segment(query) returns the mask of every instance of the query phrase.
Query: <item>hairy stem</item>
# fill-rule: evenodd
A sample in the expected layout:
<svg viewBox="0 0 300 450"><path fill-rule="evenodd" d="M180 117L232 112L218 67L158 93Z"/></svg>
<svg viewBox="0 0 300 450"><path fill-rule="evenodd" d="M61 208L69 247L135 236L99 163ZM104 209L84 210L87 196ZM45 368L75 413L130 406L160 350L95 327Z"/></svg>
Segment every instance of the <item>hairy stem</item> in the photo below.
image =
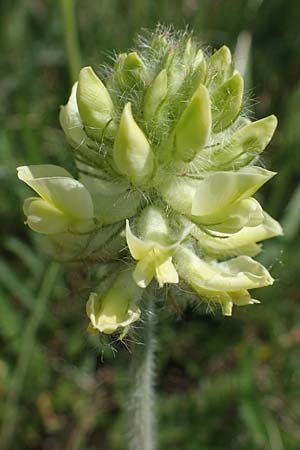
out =
<svg viewBox="0 0 300 450"><path fill-rule="evenodd" d="M154 380L154 357L156 346L156 342L154 337L155 319L154 302L152 298L147 301L147 310L145 313L144 321L141 321L142 331L142 337L141 345L136 345L134 350L132 362L132 385L130 393L129 412L129 416L130 450L155 450L156 447L155 442L156 438L155 427L155 403Z"/></svg>

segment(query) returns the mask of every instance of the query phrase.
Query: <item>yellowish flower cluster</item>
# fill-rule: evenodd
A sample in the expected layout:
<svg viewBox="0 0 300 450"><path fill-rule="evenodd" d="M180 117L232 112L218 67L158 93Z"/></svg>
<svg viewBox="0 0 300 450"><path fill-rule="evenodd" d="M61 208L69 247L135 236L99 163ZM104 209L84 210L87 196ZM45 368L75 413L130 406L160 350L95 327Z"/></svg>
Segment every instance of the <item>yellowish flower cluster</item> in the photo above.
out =
<svg viewBox="0 0 300 450"><path fill-rule="evenodd" d="M78 181L65 170L52 165L18 167L18 176L39 195L25 200L24 209L28 226L34 231L44 234L43 246L52 257L64 261L85 260L104 265L112 262L116 265L105 284L100 284L90 296L87 305L87 313L90 319L90 331L110 334L116 332L123 333L141 316L137 303L154 278L160 288L184 282L200 299L220 304L224 315L231 315L233 305L247 305L255 303L248 290L273 284L273 280L266 268L251 258L259 253L261 241L282 234L281 226L264 211L253 195L276 174L258 166L258 158L271 139L277 124L274 115L252 123L244 114L243 79L234 68L229 49L225 46L210 56L206 55L186 33L174 34L160 28L137 46L139 51L118 55L114 67L106 70L101 81L91 67L82 68L66 106L61 107L60 122L68 142L72 149L78 172Z"/></svg>

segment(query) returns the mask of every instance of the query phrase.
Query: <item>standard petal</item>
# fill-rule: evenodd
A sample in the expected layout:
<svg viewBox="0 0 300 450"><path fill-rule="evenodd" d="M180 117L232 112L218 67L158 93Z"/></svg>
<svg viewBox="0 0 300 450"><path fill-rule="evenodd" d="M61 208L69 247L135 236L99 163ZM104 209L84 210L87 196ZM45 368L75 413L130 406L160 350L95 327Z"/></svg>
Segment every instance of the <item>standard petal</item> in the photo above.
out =
<svg viewBox="0 0 300 450"><path fill-rule="evenodd" d="M259 167L245 167L236 172L220 172L210 175L201 182L197 188L192 205L192 214L198 216L203 216L215 214L225 209L236 202L250 197L266 182L276 174Z"/></svg>
<svg viewBox="0 0 300 450"><path fill-rule="evenodd" d="M39 165L37 166L24 166L17 169L19 178L27 184L41 196L45 200L57 208L75 218L83 220L87 220L92 218L94 214L93 204L91 196L83 184L72 178L70 174L62 168L58 166L48 165Z"/></svg>
<svg viewBox="0 0 300 450"><path fill-rule="evenodd" d="M152 244L146 241L146 242L136 237L132 232L130 228L129 222L130 221L126 220L126 238L129 249L131 254L134 259L139 260L140 260L146 257L150 250L153 246Z"/></svg>
<svg viewBox="0 0 300 450"><path fill-rule="evenodd" d="M17 168L17 174L19 179L24 182L29 186L36 190L36 188L31 186L31 182L36 179L56 177L68 177L72 178L72 175L62 167L56 165L46 164L41 165L21 166ZM36 191L41 196L40 192Z"/></svg>

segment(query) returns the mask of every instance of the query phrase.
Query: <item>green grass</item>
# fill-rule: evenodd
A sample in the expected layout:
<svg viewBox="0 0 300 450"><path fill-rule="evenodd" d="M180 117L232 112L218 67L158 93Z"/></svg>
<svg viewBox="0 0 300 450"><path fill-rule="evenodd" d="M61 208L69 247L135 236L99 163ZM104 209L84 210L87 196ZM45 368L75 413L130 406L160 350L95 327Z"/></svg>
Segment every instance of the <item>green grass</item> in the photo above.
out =
<svg viewBox="0 0 300 450"><path fill-rule="evenodd" d="M237 309L232 319L222 318L218 312L210 313L203 307L187 310L180 320L170 308L161 313L159 324L159 365L157 379L159 410L159 450L298 450L300 439L300 252L299 149L300 89L300 41L298 37L300 11L298 1L266 0L199 1L135 0L131 2L112 0L77 0L75 9L81 62L98 68L115 50L123 51L130 45L136 32L143 27L154 27L158 21L178 27L190 26L203 44L218 47L224 43L234 50L239 34L245 30L251 33L252 41L247 70L248 95L257 119L274 112L279 117L279 128L264 157L267 167L278 172L261 197L265 208L285 225L286 236L266 243L261 258L277 280L274 286L257 292L262 305ZM43 2L14 0L2 7L0 22L1 73L0 86L0 180L1 248L0 271L0 419L7 435L8 411L12 411L16 426L4 450L61 450L125 450L126 418L121 412L126 399L130 354L122 344L116 346L117 354L107 347L103 358L97 342L86 334L85 301L91 282L79 266L61 269L51 282L51 267L39 248L38 240L23 224L22 201L30 191L15 178L15 167L26 163L58 163L73 171L73 164L64 144L64 138L58 123L58 106L66 101L76 67L70 68L68 64L72 37L64 35L62 2Z"/></svg>

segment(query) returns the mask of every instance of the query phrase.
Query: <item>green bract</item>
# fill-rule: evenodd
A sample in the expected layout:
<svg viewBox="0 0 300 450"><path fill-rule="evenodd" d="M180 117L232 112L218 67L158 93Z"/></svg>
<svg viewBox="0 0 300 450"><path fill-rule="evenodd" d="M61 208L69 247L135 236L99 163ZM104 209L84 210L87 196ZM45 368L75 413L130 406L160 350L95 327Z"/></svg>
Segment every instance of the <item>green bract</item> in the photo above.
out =
<svg viewBox="0 0 300 450"><path fill-rule="evenodd" d="M188 33L173 33L160 27L142 38L133 52L118 55L112 67L106 67L98 76L90 66L81 69L67 104L60 109L60 122L76 162L78 181L63 169L52 165L22 167L18 169L18 177L29 185L39 196L25 200L24 209L28 224L33 230L47 235L42 242L48 254L63 261L92 261L96 267L107 270L113 279L109 285L102 284L99 292L90 294L87 311L91 321L90 330L106 333L122 332L140 317L137 302L151 283L161 288L169 284L173 292L181 282L202 300L220 304L225 315L230 315L233 305L245 305L255 303L247 290L270 285L273 281L266 268L250 258L259 253L263 240L282 234L281 226L266 213L254 197L256 192L276 174L260 167L258 158L271 139L277 125L275 115L251 123L244 109L243 78L234 68L230 51L225 45L211 55L205 53Z"/></svg>

